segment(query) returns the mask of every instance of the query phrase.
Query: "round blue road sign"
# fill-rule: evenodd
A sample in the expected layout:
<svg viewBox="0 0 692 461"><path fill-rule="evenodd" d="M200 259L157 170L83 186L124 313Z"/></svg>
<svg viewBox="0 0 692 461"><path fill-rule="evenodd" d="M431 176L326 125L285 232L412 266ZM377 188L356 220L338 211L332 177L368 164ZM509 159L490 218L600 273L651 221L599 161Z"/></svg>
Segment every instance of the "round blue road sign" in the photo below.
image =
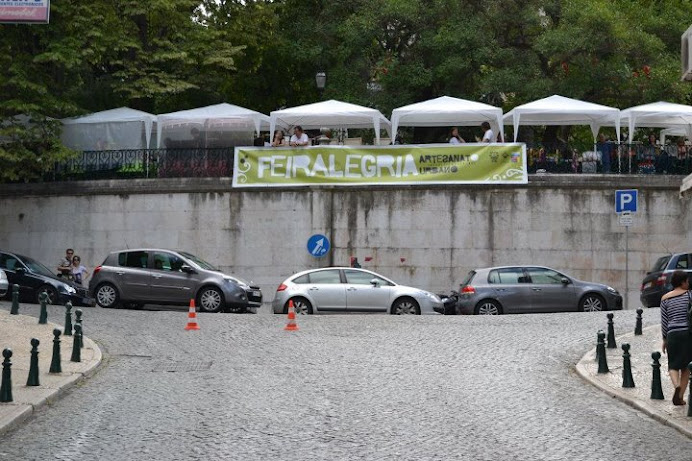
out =
<svg viewBox="0 0 692 461"><path fill-rule="evenodd" d="M320 234L316 234L311 236L308 240L307 245L307 249L309 253L313 256L318 258L324 256L328 252L330 248L330 244L329 239L324 235Z"/></svg>

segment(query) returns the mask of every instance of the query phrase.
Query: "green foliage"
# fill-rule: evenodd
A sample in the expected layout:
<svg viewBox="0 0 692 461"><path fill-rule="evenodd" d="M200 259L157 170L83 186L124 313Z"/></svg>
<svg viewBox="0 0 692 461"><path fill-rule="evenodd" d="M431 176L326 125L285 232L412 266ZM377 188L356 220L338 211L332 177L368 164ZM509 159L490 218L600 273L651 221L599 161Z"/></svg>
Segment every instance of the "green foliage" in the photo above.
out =
<svg viewBox="0 0 692 461"><path fill-rule="evenodd" d="M396 107L445 94L502 106L505 111L525 102L557 94L624 108L659 100L692 103L692 86L680 81L680 36L692 19L692 3L685 0L401 0L200 0L62 0L52 2L50 25L0 25L0 119L27 113L37 124L4 124L1 160L12 166L1 173L3 180L32 180L41 176L51 163L70 154L60 146L58 125L44 121L122 106L158 113L173 111L226 101L267 113L276 109L332 98L375 107L387 114ZM327 87L320 95L313 80L317 71L327 72Z"/></svg>

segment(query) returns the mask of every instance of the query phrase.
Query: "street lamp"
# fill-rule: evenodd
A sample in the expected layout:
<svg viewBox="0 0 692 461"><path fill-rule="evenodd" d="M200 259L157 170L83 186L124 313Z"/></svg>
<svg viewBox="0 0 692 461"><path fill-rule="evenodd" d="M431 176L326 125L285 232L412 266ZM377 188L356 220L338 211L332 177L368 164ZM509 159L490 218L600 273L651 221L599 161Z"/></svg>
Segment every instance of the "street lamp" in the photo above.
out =
<svg viewBox="0 0 692 461"><path fill-rule="evenodd" d="M315 78L316 85L319 91L321 100L322 96L326 83L326 73L322 71L320 71L316 73Z"/></svg>

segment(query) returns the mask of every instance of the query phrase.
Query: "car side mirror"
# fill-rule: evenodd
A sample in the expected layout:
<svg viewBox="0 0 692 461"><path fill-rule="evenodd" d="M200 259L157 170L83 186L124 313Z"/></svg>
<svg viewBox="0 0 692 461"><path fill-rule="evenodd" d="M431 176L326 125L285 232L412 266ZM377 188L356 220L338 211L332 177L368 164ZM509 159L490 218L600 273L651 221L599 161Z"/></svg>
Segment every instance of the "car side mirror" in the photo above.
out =
<svg viewBox="0 0 692 461"><path fill-rule="evenodd" d="M568 278L564 277L561 280L561 281L564 285L568 285L570 282L570 280Z"/></svg>
<svg viewBox="0 0 692 461"><path fill-rule="evenodd" d="M377 279L373 279L369 282L375 287L379 287L381 284L379 280Z"/></svg>
<svg viewBox="0 0 692 461"><path fill-rule="evenodd" d="M181 271L186 273L191 274L196 273L195 269L188 265L182 265L181 267Z"/></svg>

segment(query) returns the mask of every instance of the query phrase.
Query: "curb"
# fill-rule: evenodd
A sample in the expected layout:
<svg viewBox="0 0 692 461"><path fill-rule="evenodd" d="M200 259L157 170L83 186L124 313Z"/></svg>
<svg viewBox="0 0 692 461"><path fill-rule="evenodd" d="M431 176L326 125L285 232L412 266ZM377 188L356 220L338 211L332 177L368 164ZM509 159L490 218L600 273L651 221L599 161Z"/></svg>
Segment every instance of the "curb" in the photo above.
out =
<svg viewBox="0 0 692 461"><path fill-rule="evenodd" d="M24 422L37 410L47 405L56 401L66 395L68 390L80 383L93 376L103 361L103 354L101 350L95 342L87 337L83 337L84 343L94 350L94 358L86 369L79 372L75 372L70 376L64 376L66 381L36 402L29 404L23 404L3 403L2 406L16 407L3 417L0 417L0 435L4 434L18 427ZM57 328L61 328L60 326L53 323L49 323Z"/></svg>
<svg viewBox="0 0 692 461"><path fill-rule="evenodd" d="M622 391L618 390L606 385L593 377L586 368L585 362L593 363L595 360L595 354L596 348L593 348L584 355L576 365L577 374L584 380L605 393L646 414L655 420L665 425L673 428L692 439L692 429L686 425L682 425L668 417L660 411ZM621 343L622 339L634 336L632 332L617 337L617 342ZM661 325L654 325L642 329L645 331L659 328Z"/></svg>

